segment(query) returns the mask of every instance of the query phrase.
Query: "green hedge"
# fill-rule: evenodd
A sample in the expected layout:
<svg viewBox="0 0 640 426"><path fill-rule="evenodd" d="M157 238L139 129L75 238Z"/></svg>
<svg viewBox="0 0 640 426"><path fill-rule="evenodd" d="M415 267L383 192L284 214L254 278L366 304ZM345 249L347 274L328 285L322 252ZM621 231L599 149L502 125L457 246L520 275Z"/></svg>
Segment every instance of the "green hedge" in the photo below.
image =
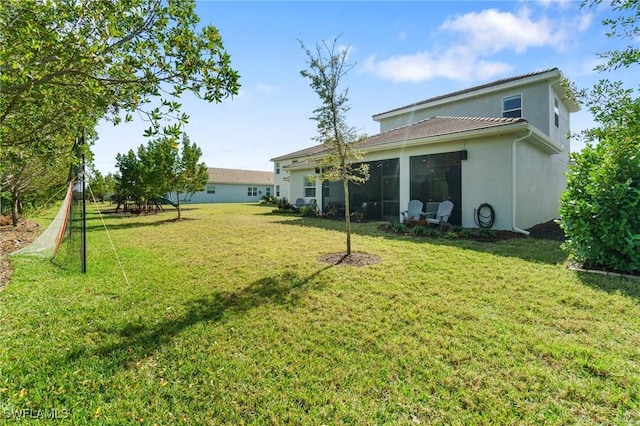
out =
<svg viewBox="0 0 640 426"><path fill-rule="evenodd" d="M560 209L561 223L567 238L564 247L576 261L587 267L627 273L640 273L640 135L629 129L620 132L610 131L596 146L588 145L582 152L572 155L576 165L571 166L566 191L562 196Z"/></svg>

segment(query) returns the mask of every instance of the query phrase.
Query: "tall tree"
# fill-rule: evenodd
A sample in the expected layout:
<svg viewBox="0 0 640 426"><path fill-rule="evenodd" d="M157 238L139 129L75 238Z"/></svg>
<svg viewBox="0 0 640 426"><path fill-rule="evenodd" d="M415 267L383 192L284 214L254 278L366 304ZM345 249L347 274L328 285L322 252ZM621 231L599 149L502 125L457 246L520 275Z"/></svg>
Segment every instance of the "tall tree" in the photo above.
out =
<svg viewBox="0 0 640 426"><path fill-rule="evenodd" d="M176 160L175 164L173 184L173 191L176 192L178 215L178 219L181 219L180 193L192 194L203 189L208 181L207 165L200 161L202 154L202 150L193 142L192 144L187 134L183 135L181 150Z"/></svg>
<svg viewBox="0 0 640 426"><path fill-rule="evenodd" d="M116 154L116 166L118 170L115 175L115 195L117 203L116 212L119 210L121 204L125 205L126 212L127 201L132 199L138 202L142 194L138 183L140 179L140 166L138 158L133 150L129 150L126 154Z"/></svg>
<svg viewBox="0 0 640 426"><path fill-rule="evenodd" d="M181 219L180 193L192 193L203 190L208 179L207 166L200 161L202 150L184 133L180 147L175 137L160 136L148 142L146 146L140 145L136 152L130 150L127 155L119 154L115 158L120 172L116 175L116 192L119 203L133 198L138 205L147 207L149 201L155 200L172 192L176 192L177 198L178 219Z"/></svg>
<svg viewBox="0 0 640 426"><path fill-rule="evenodd" d="M56 0L48 1L5 2L0 9L0 63L4 64L0 80L4 94L0 102L0 123L5 129L22 130L15 136L2 139L3 146L21 142L26 134L50 121L72 117L75 123L80 118L95 120L107 114L117 122L121 111L127 112L126 120L134 110L144 114L152 123L148 133L155 134L162 129L160 118L167 113L184 122L188 118L179 112L181 105L173 100L186 90L209 102L218 102L238 91L238 73L231 68L229 55L224 49L218 30L209 24L198 29L199 18L195 12L195 0L133 0L109 2L95 1ZM16 117L26 112L38 119L34 124L17 123ZM175 134L178 126L164 126L164 131ZM154 99L159 99L159 106L147 109Z"/></svg>
<svg viewBox="0 0 640 426"><path fill-rule="evenodd" d="M142 186L143 200L142 200L146 209L150 200L156 200L170 192L173 188L173 175L178 155L178 145L175 137L162 136L148 142L146 147L142 146L138 149L138 157L140 165L140 175L137 184Z"/></svg>
<svg viewBox="0 0 640 426"><path fill-rule="evenodd" d="M22 157L33 158L47 152L58 152L70 157L75 137L81 132L90 133L102 118L116 122L131 120L136 112L150 123L146 136L163 134L179 138L181 127L188 119L176 99L187 90L207 102L220 102L227 97L239 93L238 73L231 68L230 57L225 50L218 30L212 25L200 26L194 0L152 0L88 1L66 0L45 1L27 0L1 2L0 8L0 85L3 91L0 100L0 161L5 164ZM20 163L10 164L13 169L20 168Z"/></svg>
<svg viewBox="0 0 640 426"><path fill-rule="evenodd" d="M368 164L357 163L362 157L356 146L358 142L362 141L365 137L358 134L357 130L347 124L347 114L350 109L348 102L348 88L343 90L341 86L342 80L354 66L346 63L349 48L338 46L336 37L330 44L325 41L316 44L315 51L306 48L303 42L299 41L307 56L308 69L300 71L301 75L310 80L310 86L320 98L321 105L313 111L312 120L316 121L318 134L314 139L325 146L326 154L320 162L321 170L320 179L330 181L342 181L344 192L346 243L346 256L351 255L351 223L349 199L349 183L364 183L368 178Z"/></svg>
<svg viewBox="0 0 640 426"><path fill-rule="evenodd" d="M108 197L113 195L115 190L115 179L113 174L108 173L104 176L101 172L91 165L89 168L89 178L88 176L90 190L94 197L102 202Z"/></svg>
<svg viewBox="0 0 640 426"><path fill-rule="evenodd" d="M567 237L564 247L576 261L588 266L623 272L640 273L640 169L640 99L634 89L625 87L624 82L614 82L604 79L591 89L577 90L577 97L588 107L599 127L585 131L581 135L586 141L586 147L579 153L572 154L575 165L570 167L566 191L562 196L560 209L561 223ZM640 0L612 0L611 5L619 15L602 23L610 27L609 37L636 38L640 35ZM613 50L599 55L606 61L595 69L601 71L610 71L622 67L632 67L640 65L640 50L632 45L622 50ZM583 2L582 7L590 7L601 2L596 0Z"/></svg>
<svg viewBox="0 0 640 426"><path fill-rule="evenodd" d="M64 187L69 168L74 156L68 150L55 149L57 144L48 144L44 141L43 146L49 147L49 149L40 148L23 150L17 149L3 149L0 153L0 186L8 195L11 201L11 213L13 226L17 225L19 217L23 214L23 205L34 206L51 201L51 197L60 191L58 190Z"/></svg>

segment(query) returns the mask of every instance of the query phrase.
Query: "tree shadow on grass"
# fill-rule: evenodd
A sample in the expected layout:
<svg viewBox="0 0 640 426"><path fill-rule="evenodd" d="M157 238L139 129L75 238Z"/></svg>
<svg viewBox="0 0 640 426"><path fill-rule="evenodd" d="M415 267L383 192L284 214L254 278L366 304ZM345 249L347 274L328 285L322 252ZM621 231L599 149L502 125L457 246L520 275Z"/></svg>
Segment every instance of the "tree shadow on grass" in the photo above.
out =
<svg viewBox="0 0 640 426"><path fill-rule="evenodd" d="M103 335L107 334L112 336L109 342L98 346L84 347L71 352L61 362L65 364L89 358L99 358L103 364L103 369L108 371L133 366L138 360L148 357L160 347L169 343L184 330L199 323L220 322L230 315L240 315L254 308L268 304L291 306L295 306L309 289L318 287L314 284L315 278L333 265L328 265L307 276L301 276L293 272L288 272L259 279L240 291L232 292L215 292L207 296L189 301L185 304L186 312L178 318L169 318L154 324L143 323L133 324L129 323L121 327L115 327L93 331Z"/></svg>
<svg viewBox="0 0 640 426"><path fill-rule="evenodd" d="M631 279L622 277L607 276L581 271L576 271L577 276L581 283L596 290L604 291L613 294L619 294L633 299L638 302L640 299L640 280Z"/></svg>
<svg viewBox="0 0 640 426"><path fill-rule="evenodd" d="M522 236L508 240L485 242L462 238L450 239L442 237L408 236L382 231L378 229L382 222L374 222L352 223L352 234L405 242L418 245L425 244L439 246L447 246L484 253L488 253L503 257L514 257L531 262L555 265L564 263L569 256L562 250L560 241L546 240ZM302 218L298 220L282 220L274 223L282 225L309 227L340 232L344 232L344 222L324 219L310 218ZM427 251L434 249L430 247Z"/></svg>
<svg viewBox="0 0 640 426"><path fill-rule="evenodd" d="M156 227L166 225L177 222L190 221L200 219L188 218L183 217L179 219L176 216L150 222L144 222L136 221L134 216L132 217L126 217L130 220L126 222L123 221L117 224L107 224L107 230L110 231L122 229L128 229L146 227ZM87 220L87 226L86 228L88 232L97 231L104 231L104 225L100 220L94 224L90 224L95 220Z"/></svg>

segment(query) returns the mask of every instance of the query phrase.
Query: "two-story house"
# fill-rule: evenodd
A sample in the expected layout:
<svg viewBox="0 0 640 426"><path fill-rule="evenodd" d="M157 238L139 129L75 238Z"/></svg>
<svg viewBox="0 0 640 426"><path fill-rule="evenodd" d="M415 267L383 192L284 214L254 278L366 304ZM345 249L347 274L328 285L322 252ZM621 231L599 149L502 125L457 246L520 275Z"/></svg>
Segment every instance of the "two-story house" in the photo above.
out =
<svg viewBox="0 0 640 426"><path fill-rule="evenodd" d="M440 96L374 115L373 119L380 123L380 133L368 138L358 146L370 168L370 178L365 184L350 186L350 201L354 211L359 211L368 219L398 219L410 200L419 199L425 204L451 200L455 205L449 222L466 227L476 227L476 210L484 203L490 204L495 214L493 228L519 231L557 217L560 197L565 187L569 151L570 113L578 111L579 107L565 84L561 71L556 68L496 81ZM280 185L280 194L294 200L299 197L316 199L322 209L343 201L342 183L315 181L319 171L316 161L324 155L324 146L318 145L274 158L276 186Z"/></svg>

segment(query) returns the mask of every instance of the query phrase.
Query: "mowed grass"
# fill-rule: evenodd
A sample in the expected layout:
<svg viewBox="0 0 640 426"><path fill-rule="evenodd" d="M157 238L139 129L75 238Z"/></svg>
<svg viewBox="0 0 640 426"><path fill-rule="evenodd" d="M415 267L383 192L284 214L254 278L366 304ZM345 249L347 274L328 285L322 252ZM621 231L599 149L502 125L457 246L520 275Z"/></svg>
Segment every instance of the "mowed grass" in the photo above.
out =
<svg viewBox="0 0 640 426"><path fill-rule="evenodd" d="M341 222L272 215L269 207L227 204L186 206L183 221L174 222L175 213L134 217L103 217L129 281L123 275L97 213L91 208L87 275L61 270L45 259L13 257L15 273L10 284L0 293L0 409L5 417L20 410L56 410L74 424L451 424L640 424L640 282L576 273L565 268L566 259L557 242L527 239L488 243L398 237L381 233L375 224L354 224L353 250L378 255L382 263L364 267L332 266L318 262L319 256L345 250ZM12 420L28 423L34 420L13 415Z"/></svg>

